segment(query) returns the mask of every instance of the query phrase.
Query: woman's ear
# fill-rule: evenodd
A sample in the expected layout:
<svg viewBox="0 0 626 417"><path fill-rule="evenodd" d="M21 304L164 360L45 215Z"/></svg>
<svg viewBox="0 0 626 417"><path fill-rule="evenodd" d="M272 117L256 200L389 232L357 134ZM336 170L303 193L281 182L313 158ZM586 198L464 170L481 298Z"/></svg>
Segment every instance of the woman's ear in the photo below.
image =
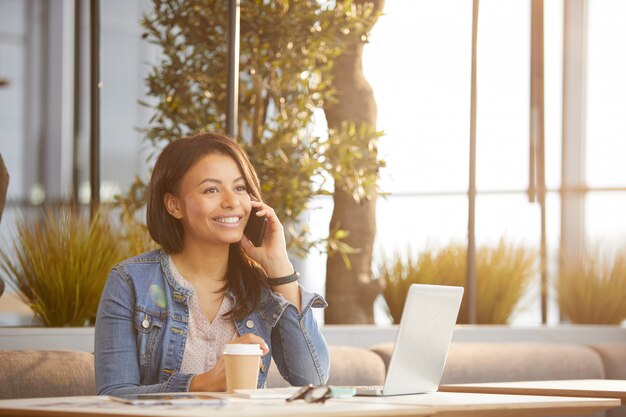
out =
<svg viewBox="0 0 626 417"><path fill-rule="evenodd" d="M164 197L164 204L166 209L170 215L177 219L182 219L182 211L179 200L175 196L170 193L166 193Z"/></svg>

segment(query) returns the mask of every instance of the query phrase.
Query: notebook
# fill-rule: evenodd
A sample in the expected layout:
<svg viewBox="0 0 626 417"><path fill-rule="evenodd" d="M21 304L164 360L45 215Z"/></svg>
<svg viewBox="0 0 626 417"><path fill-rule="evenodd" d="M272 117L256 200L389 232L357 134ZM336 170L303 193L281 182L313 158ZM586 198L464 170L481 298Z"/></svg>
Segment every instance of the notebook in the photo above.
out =
<svg viewBox="0 0 626 417"><path fill-rule="evenodd" d="M383 396L424 393L437 391L440 382L456 322L463 294L463 287L417 284L412 284L409 288L394 347L383 386L363 387L356 387L356 395Z"/></svg>

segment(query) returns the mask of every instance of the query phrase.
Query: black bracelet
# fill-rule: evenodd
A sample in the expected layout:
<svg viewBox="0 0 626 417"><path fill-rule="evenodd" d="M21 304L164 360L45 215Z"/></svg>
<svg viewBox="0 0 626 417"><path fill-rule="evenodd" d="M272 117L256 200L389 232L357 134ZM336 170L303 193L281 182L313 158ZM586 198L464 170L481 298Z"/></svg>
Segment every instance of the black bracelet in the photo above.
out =
<svg viewBox="0 0 626 417"><path fill-rule="evenodd" d="M271 286L277 286L287 284L298 280L300 276L299 272L295 272L292 274L287 276L275 278L267 278L267 283Z"/></svg>

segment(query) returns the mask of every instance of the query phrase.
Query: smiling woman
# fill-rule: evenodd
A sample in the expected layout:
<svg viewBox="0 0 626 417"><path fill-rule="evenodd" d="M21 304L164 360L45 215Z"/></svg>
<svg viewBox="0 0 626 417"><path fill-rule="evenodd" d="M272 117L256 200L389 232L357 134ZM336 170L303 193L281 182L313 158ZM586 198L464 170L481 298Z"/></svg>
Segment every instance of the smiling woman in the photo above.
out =
<svg viewBox="0 0 626 417"><path fill-rule="evenodd" d="M231 243L238 242L241 238L242 229L251 212L251 199L248 193L245 179L239 174L240 169L233 159L228 156L217 154L209 154L194 164L185 175L182 180L178 191L179 197L167 192L165 198L165 205L169 214L183 224L184 229L189 231L183 244L189 246L194 240L201 245L205 242L217 243L222 242Z"/></svg>
<svg viewBox="0 0 626 417"><path fill-rule="evenodd" d="M198 211L213 210L212 216L236 213L238 217L249 216L251 199L260 200L260 190L257 177L245 153L233 140L218 135L200 135L194 137L178 139L166 147L161 154L155 166L150 183L148 202L147 222L151 237L170 253L178 253L182 251L186 239L191 239L189 235L185 236L185 230L195 234L195 230L190 230L191 223L197 220ZM209 207L223 204L224 207Z"/></svg>
<svg viewBox="0 0 626 417"><path fill-rule="evenodd" d="M148 191L147 224L151 236L163 248L127 260L116 266L110 274L100 302L96 324L95 349L96 381L99 394L120 394L174 391L220 391L226 388L224 362L221 353L226 343L258 344L264 355L258 379L259 388L264 385L272 356L283 377L293 385L322 384L328 379L329 360L328 349L311 311L311 307L326 307L322 296L305 291L292 277L298 277L287 255L283 226L272 208L262 202L257 176L242 148L230 137L212 134L200 134L192 137L177 139L164 148L155 165ZM243 234L251 214L268 219L263 244L257 247Z"/></svg>

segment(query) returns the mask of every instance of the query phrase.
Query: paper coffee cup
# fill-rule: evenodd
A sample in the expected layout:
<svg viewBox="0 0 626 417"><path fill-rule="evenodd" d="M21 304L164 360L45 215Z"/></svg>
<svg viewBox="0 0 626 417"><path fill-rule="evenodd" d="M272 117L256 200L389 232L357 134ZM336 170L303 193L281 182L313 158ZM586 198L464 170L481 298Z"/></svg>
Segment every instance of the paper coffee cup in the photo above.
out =
<svg viewBox="0 0 626 417"><path fill-rule="evenodd" d="M225 364L227 391L231 393L236 389L257 389L258 376L262 351L259 344L226 344L223 353Z"/></svg>

